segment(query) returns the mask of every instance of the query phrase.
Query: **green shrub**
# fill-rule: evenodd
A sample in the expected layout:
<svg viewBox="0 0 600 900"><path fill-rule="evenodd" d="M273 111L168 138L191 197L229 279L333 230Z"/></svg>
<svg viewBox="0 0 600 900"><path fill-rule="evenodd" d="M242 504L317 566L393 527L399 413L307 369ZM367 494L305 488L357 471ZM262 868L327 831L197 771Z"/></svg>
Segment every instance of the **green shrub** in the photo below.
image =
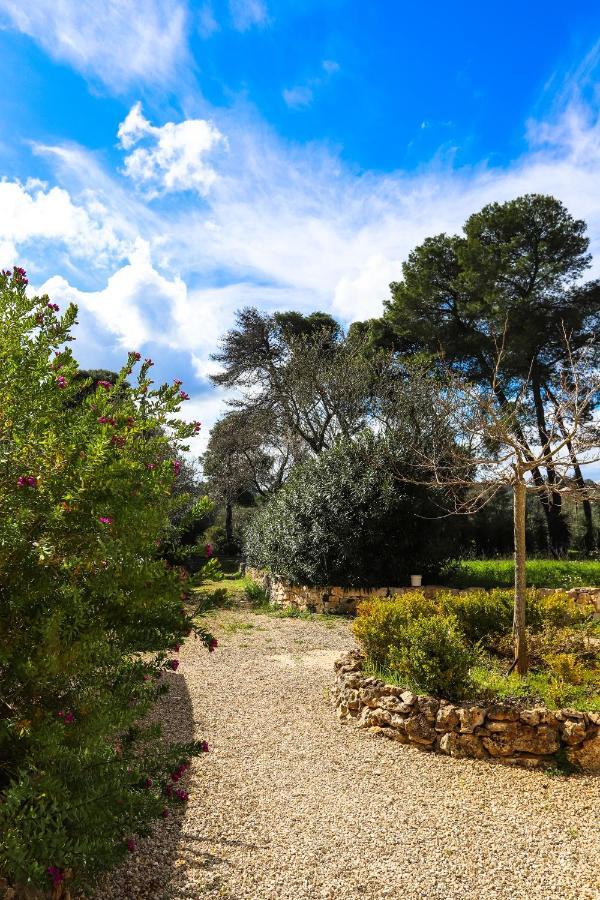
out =
<svg viewBox="0 0 600 900"><path fill-rule="evenodd" d="M391 598L375 597L361 602L358 607L357 614L352 626L354 634L368 657L375 666L386 667L390 648L399 644L409 623L416 618L436 615L437 606L420 591L402 593Z"/></svg>
<svg viewBox="0 0 600 900"><path fill-rule="evenodd" d="M0 273L0 876L32 888L48 889L72 873L68 886L74 892L94 882L94 873L121 861L134 834L149 834L151 823L176 802L170 775L204 747L198 743L169 746L145 721L156 697L165 690L164 671L177 669L176 647L192 629L213 649L210 637L181 606L191 586L185 570L171 566L159 556L163 538L170 533L174 488L181 466L176 456L196 427L184 425L177 416L182 397L178 384L151 389L150 360L142 361L134 387L126 386L140 356L131 352L115 383L103 380L83 391L68 343L77 308L71 306L61 319L47 297L28 298L24 270Z"/></svg>
<svg viewBox="0 0 600 900"><path fill-rule="evenodd" d="M480 641L486 642L494 635L505 632L510 631L512 625L514 600L512 592L496 590L494 591L475 590L463 593L441 593L436 596L436 602L443 614L455 616L464 635L473 643Z"/></svg>
<svg viewBox="0 0 600 900"><path fill-rule="evenodd" d="M467 643L454 617L437 615L412 619L402 631L401 639L388 650L388 665L390 670L420 690L437 696L459 698L464 696L470 685L470 670L477 658L473 648Z"/></svg>
<svg viewBox="0 0 600 900"><path fill-rule="evenodd" d="M459 532L446 520L439 520L434 488L407 484L396 478L403 466L400 449L391 451L382 439L370 433L365 433L352 440L341 440L332 448L296 468L282 488L254 515L245 532L246 555L249 563L300 584L313 585L378 586L407 584L410 573L421 573L427 581L440 576L458 550ZM398 453L398 459L390 459L391 452Z"/></svg>
<svg viewBox="0 0 600 900"><path fill-rule="evenodd" d="M562 627L583 623L589 616L589 609L582 605L578 605L572 597L565 593L560 591L550 594L543 594L536 591L529 591L527 598L526 618L528 626L534 629L539 629L546 625L551 625L555 627Z"/></svg>

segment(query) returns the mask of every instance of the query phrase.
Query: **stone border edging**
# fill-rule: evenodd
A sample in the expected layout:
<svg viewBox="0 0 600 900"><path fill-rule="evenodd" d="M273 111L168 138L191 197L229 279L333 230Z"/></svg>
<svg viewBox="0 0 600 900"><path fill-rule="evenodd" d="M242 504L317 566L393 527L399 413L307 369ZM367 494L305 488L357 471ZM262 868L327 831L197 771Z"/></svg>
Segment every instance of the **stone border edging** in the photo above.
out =
<svg viewBox="0 0 600 900"><path fill-rule="evenodd" d="M550 710L544 707L526 708L505 703L455 703L412 692L363 674L364 657L359 650L350 650L335 662L336 677L333 698L340 720L356 720L357 726L401 743L459 758L467 757L532 768L544 768L556 763L559 756L565 754L571 763L584 772L600 774L600 713L585 713L570 709Z"/></svg>
<svg viewBox="0 0 600 900"><path fill-rule="evenodd" d="M279 576L248 566L245 574L261 585L268 594L271 603L284 608L289 607L314 613L355 614L357 605L362 600L377 597L383 597L415 591L422 591L425 596L433 598L438 592L445 591L453 593L468 593L475 590L489 590L478 588L456 588L434 585L428 585L418 588L407 587L347 588L336 586L313 587L291 584ZM563 591L581 605L589 605L600 614L600 587L579 587ZM538 593L551 594L564 590L559 588L537 588Z"/></svg>

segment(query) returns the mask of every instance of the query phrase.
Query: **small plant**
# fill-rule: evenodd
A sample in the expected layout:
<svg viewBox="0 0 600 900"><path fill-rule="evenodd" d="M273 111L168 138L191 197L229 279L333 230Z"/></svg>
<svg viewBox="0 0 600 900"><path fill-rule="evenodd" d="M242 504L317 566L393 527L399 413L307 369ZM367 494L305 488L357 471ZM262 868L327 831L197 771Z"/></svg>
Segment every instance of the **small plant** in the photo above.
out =
<svg viewBox="0 0 600 900"><path fill-rule="evenodd" d="M244 583L244 591L245 595L254 608L269 606L270 600L268 593L264 587L251 579L246 579Z"/></svg>

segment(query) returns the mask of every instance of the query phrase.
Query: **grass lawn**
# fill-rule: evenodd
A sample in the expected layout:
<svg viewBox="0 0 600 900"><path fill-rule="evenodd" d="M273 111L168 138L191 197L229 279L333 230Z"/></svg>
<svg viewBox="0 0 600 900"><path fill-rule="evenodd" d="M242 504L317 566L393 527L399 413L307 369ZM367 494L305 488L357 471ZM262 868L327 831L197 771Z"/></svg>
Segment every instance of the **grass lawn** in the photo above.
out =
<svg viewBox="0 0 600 900"><path fill-rule="evenodd" d="M570 588L581 586L600 586L600 561L584 560L562 560L532 559L527 562L527 582L530 587ZM514 565L512 559L497 559L493 560L475 560L462 562L459 569L449 582L455 587L482 587L486 588L503 587L511 587L514 583Z"/></svg>

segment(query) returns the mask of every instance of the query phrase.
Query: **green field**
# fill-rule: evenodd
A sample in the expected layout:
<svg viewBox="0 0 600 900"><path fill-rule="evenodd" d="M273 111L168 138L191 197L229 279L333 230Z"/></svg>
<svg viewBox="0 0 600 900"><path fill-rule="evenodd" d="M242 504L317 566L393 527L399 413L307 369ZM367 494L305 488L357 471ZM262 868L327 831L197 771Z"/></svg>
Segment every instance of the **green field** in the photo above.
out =
<svg viewBox="0 0 600 900"><path fill-rule="evenodd" d="M527 562L527 584L532 587L568 588L584 586L600 586L600 561L586 560L564 560L532 559ZM458 570L450 580L451 585L457 587L481 587L488 588L513 586L514 580L514 565L512 559L497 559L495 560L474 560L462 562Z"/></svg>

